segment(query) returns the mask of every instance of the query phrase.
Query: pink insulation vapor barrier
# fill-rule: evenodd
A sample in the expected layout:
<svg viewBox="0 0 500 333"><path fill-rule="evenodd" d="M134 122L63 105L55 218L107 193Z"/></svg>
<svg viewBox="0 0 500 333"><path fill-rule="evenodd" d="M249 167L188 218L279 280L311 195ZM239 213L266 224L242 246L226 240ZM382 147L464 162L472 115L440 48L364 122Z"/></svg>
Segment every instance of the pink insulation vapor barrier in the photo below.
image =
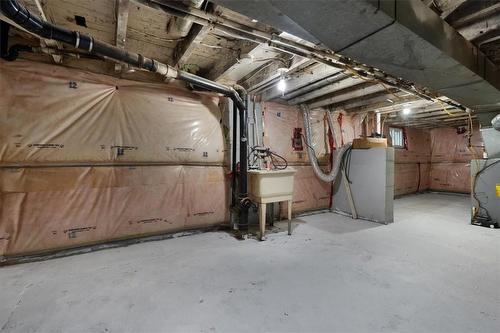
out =
<svg viewBox="0 0 500 333"><path fill-rule="evenodd" d="M470 146L466 134L457 134L456 128L437 128L431 130L431 167L430 188L433 190L466 193L470 193L471 180L470 179L470 165L471 159L478 158L482 158L484 149L482 139L478 128L474 127L472 136L470 139Z"/></svg>
<svg viewBox="0 0 500 333"><path fill-rule="evenodd" d="M228 221L230 190L224 162L227 151L221 123L222 115L219 95L204 93L195 93L176 86L128 81L107 76L83 72L63 67L19 60L15 62L0 61L0 87L2 94L0 101L0 256L36 253L139 236L215 225Z"/></svg>
<svg viewBox="0 0 500 333"><path fill-rule="evenodd" d="M407 128L406 131L408 144L407 149L401 148L395 148L395 176L394 182L395 187L394 191L395 196L427 190L429 186L431 146L430 143L430 135L429 131L413 128Z"/></svg>
<svg viewBox="0 0 500 333"><path fill-rule="evenodd" d="M264 120L264 145L286 158L290 166L297 170L294 179L294 188L292 209L294 213L318 209L325 209L329 207L330 202L331 184L320 181L315 175L307 157L306 146L303 142L304 151L294 151L292 145L293 132L295 128L303 128L302 112L295 106L271 102L264 102L263 106ZM311 111L312 146L323 169L327 170L329 166L330 150L328 139L328 126L324 111L317 109ZM339 119L340 112L333 112L333 119L338 142L348 143L361 134L362 130L361 124L364 118L360 115L350 116L342 111L341 126ZM282 211L287 207L281 207Z"/></svg>

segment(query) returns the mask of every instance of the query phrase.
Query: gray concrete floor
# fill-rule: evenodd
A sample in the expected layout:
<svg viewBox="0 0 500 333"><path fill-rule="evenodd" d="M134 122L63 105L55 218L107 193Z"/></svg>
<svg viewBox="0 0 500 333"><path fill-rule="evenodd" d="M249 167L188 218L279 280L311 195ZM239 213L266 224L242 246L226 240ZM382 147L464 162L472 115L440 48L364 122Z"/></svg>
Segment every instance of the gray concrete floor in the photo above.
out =
<svg viewBox="0 0 500 333"><path fill-rule="evenodd" d="M353 220L330 213L297 218L293 237L282 233L270 234L265 242L260 243L255 240L238 241L226 233L215 232L136 245L47 261L0 268L0 327L2 332L262 332L373 332L377 331L450 332L500 332L500 231L468 225L468 197L436 194L406 196L395 201L395 223L388 226Z"/></svg>

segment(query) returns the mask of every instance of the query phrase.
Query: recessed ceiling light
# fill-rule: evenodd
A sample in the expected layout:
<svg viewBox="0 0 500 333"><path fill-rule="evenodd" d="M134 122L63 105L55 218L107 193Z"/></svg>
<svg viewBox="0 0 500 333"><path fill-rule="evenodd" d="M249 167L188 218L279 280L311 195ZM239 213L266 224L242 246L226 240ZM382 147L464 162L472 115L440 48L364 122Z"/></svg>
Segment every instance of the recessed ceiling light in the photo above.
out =
<svg viewBox="0 0 500 333"><path fill-rule="evenodd" d="M411 109L409 108L404 108L403 110L403 114L407 115L411 113Z"/></svg>

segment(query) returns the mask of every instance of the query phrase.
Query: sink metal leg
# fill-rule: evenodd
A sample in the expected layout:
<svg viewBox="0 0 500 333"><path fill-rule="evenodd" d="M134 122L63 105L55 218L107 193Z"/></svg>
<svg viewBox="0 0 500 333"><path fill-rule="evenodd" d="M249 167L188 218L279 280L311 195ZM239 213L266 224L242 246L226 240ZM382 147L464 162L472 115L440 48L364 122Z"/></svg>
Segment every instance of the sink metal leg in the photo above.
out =
<svg viewBox="0 0 500 333"><path fill-rule="evenodd" d="M260 229L259 236L259 240L263 240L265 232L266 220L266 205L265 203L261 203L259 206L259 223Z"/></svg>

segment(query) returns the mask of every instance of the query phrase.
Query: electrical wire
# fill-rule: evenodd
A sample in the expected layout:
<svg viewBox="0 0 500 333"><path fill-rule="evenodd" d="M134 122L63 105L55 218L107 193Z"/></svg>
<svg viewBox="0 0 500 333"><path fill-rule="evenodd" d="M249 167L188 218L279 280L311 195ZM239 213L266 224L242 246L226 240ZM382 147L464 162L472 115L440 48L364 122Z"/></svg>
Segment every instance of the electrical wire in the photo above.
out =
<svg viewBox="0 0 500 333"><path fill-rule="evenodd" d="M282 156L275 152L270 150L271 149L267 149L266 152L266 157L269 157L274 170L284 170L288 167L288 163L286 159ZM251 149L249 153L247 159L249 167L250 166L255 166L257 162L257 160L262 157L259 157L257 149L260 146L253 146L255 147L251 147ZM253 158L252 162L250 162L252 156Z"/></svg>
<svg viewBox="0 0 500 333"><path fill-rule="evenodd" d="M349 184L352 184L352 181L350 179L350 168L351 160L352 146L349 146L344 152L341 158L341 162L340 166L341 170L343 170L347 180Z"/></svg>

